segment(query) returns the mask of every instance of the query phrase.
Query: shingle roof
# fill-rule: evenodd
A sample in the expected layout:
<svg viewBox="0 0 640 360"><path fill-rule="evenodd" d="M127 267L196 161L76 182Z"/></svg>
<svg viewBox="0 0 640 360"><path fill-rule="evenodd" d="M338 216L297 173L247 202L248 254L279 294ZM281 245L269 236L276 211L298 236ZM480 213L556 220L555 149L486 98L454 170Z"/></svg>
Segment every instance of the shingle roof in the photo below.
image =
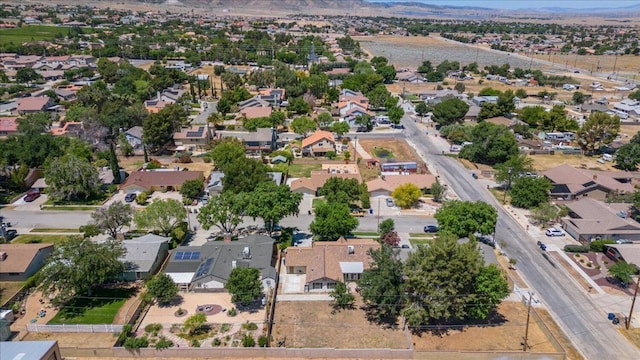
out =
<svg viewBox="0 0 640 360"><path fill-rule="evenodd" d="M53 244L0 244L0 252L5 252L8 256L0 262L0 272L5 273L22 273L26 271L38 252L45 249L53 250Z"/></svg>
<svg viewBox="0 0 640 360"><path fill-rule="evenodd" d="M333 177L337 177L347 179L355 179L361 182L361 177L359 173L332 173L325 171L312 171L309 178L302 178L294 180L290 185L291 190L294 191L302 189L309 189L313 191L317 191L321 187L324 185L327 180Z"/></svg>
<svg viewBox="0 0 640 360"><path fill-rule="evenodd" d="M590 198L582 198L574 202L567 203L566 205L574 214L578 218L566 218L565 221L570 223L576 227L580 234L611 234L640 233L640 224L634 220L629 218L623 218L618 215L619 212L625 212L630 209L630 204L606 204L600 201Z"/></svg>
<svg viewBox="0 0 640 360"><path fill-rule="evenodd" d="M286 266L306 267L306 281L310 282L324 278L343 281L341 264L353 267L353 264L344 264L347 263L361 263L363 269L368 269L371 261L370 257L367 253L369 249L380 249L380 243L370 239L348 239L341 238L334 242L329 241L323 242L313 242L311 247L288 247L286 257ZM349 255L348 246L353 246L353 253Z"/></svg>
<svg viewBox="0 0 640 360"><path fill-rule="evenodd" d="M143 133L143 128L140 126L135 126L126 131L126 134L131 135L129 136L135 137L139 139L142 139Z"/></svg>
<svg viewBox="0 0 640 360"><path fill-rule="evenodd" d="M608 172L594 171L582 169L577 169L567 164L563 164L545 171L543 175L549 179L554 184L564 184L573 193L577 193L599 185L611 191L628 192L633 192L635 187L630 183L625 183L614 180L617 178L626 178L625 174L621 172Z"/></svg>
<svg viewBox="0 0 640 360"><path fill-rule="evenodd" d="M245 117L246 119L250 119L264 117L268 117L271 115L272 109L271 107L246 107L239 112L240 115Z"/></svg>
<svg viewBox="0 0 640 360"><path fill-rule="evenodd" d="M119 259L125 263L126 271L148 272L152 270L152 267L155 262L160 250L164 243L170 241L170 237L163 237L153 234L148 234L141 237L130 240L126 240L121 243L126 250L126 253Z"/></svg>
<svg viewBox="0 0 640 360"><path fill-rule="evenodd" d="M0 119L0 132L16 132L17 130L17 118L7 117L3 117L1 118Z"/></svg>
<svg viewBox="0 0 640 360"><path fill-rule="evenodd" d="M306 138L302 140L302 148L312 145L321 140L326 139L334 143L335 143L335 139L333 133L326 131L322 130L318 130Z"/></svg>
<svg viewBox="0 0 640 360"><path fill-rule="evenodd" d="M18 100L18 106L17 111L38 111L43 110L45 106L51 99L47 96L41 96L37 97L31 97L23 98Z"/></svg>

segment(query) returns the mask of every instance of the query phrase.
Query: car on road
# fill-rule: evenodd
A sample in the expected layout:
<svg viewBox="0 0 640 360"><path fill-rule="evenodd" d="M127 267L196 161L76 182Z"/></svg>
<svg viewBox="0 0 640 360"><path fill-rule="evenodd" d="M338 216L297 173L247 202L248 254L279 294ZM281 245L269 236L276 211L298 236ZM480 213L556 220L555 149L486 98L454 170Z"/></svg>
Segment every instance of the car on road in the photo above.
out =
<svg viewBox="0 0 640 360"><path fill-rule="evenodd" d="M394 203L392 199L391 198L387 198L386 201L386 205L389 207L394 207Z"/></svg>
<svg viewBox="0 0 640 360"><path fill-rule="evenodd" d="M402 243L401 248L406 249L410 249L410 246L407 244L403 244Z"/></svg>
<svg viewBox="0 0 640 360"><path fill-rule="evenodd" d="M11 241L13 239L18 236L17 230L11 229L5 231L5 237L7 241Z"/></svg>
<svg viewBox="0 0 640 360"><path fill-rule="evenodd" d="M547 247L545 244L542 244L541 243L540 248L542 251L546 251Z"/></svg>
<svg viewBox="0 0 640 360"><path fill-rule="evenodd" d="M27 194L24 198L24 201L27 202L32 202L38 198L40 197L40 193L38 192L33 191L28 193Z"/></svg>
<svg viewBox="0 0 640 360"><path fill-rule="evenodd" d="M559 236L564 236L564 231L560 229L556 228L549 228L545 231L545 235L550 237Z"/></svg>
<svg viewBox="0 0 640 360"><path fill-rule="evenodd" d="M136 194L134 193L128 193L127 195L126 193L125 200L128 204L129 203L133 202L136 198Z"/></svg>
<svg viewBox="0 0 640 360"><path fill-rule="evenodd" d="M437 233L439 229L438 228L436 225L428 225L424 227L424 232L427 233Z"/></svg>

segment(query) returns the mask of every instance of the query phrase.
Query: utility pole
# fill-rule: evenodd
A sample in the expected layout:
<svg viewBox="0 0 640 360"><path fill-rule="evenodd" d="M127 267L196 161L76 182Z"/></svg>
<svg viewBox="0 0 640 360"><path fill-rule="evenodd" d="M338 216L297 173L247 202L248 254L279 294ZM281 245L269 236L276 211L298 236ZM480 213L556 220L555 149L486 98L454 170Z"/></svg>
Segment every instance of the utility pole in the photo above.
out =
<svg viewBox="0 0 640 360"><path fill-rule="evenodd" d="M638 280L637 278L636 285L634 295L631 306L630 310L629 315L626 320L625 325L626 330L629 330L630 326L631 319L633 314L633 311L635 303L637 297L638 291L640 284L640 277Z"/></svg>
<svg viewBox="0 0 640 360"><path fill-rule="evenodd" d="M525 334L523 344L523 351L525 351L526 352L529 346L528 345L528 334L530 318L532 295L533 295L530 291L529 296L528 304L527 317L526 323Z"/></svg>

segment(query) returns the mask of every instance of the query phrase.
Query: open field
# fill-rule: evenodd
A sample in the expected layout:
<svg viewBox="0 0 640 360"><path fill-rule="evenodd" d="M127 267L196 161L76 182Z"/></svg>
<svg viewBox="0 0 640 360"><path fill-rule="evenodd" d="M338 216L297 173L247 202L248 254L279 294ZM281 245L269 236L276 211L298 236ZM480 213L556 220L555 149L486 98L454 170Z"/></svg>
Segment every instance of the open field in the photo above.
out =
<svg viewBox="0 0 640 360"><path fill-rule="evenodd" d="M277 303L275 309L275 322L273 333L275 344L282 340L286 337L286 346L290 348L318 348L322 347L339 348L385 348L406 349L408 345L404 332L400 329L390 329L368 322L364 311L359 308L360 304L356 303L356 308L351 310L344 310L333 313L330 302L324 301L306 301L294 302L286 301Z"/></svg>
<svg viewBox="0 0 640 360"><path fill-rule="evenodd" d="M293 162L289 167L289 177L293 178L304 177L309 177L312 170L313 171L317 171L322 169L322 163L314 163L310 164L306 163L297 163Z"/></svg>
<svg viewBox="0 0 640 360"><path fill-rule="evenodd" d="M613 162L606 162L603 164L596 162L601 157L593 157L582 155L571 155L557 154L555 155L534 155L530 156L534 162L534 168L538 171L543 171L563 164L567 164L578 168L582 168L594 170L611 171L616 171L613 167Z"/></svg>
<svg viewBox="0 0 640 360"><path fill-rule="evenodd" d="M454 330L450 331L444 336L431 334L426 332L419 335L412 335L415 350L458 350L477 351L522 350L521 342L525 332L527 310L521 302L503 302L498 309L500 315L494 324L466 327L463 331ZM554 346L553 340L547 337L534 317L531 317L529 328L529 342L532 352L550 352L561 351Z"/></svg>
<svg viewBox="0 0 640 360"><path fill-rule="evenodd" d="M617 61L615 55L586 55L582 56L573 54L538 54L533 56L534 58L552 62L564 66L580 68L590 72L607 73L613 73L615 64L615 72L625 72L637 75L640 70L638 65L640 62L640 57L632 55L617 56ZM526 56L531 56L528 54L522 54ZM600 70L597 69L600 65Z"/></svg>
<svg viewBox="0 0 640 360"><path fill-rule="evenodd" d="M32 243L46 243L59 244L64 242L72 235L50 235L28 234L23 234L25 235L20 235L11 241L13 243L25 244Z"/></svg>
<svg viewBox="0 0 640 360"><path fill-rule="evenodd" d="M0 281L0 304L4 304L7 301L17 292L22 288L23 284L21 281Z"/></svg>
<svg viewBox="0 0 640 360"><path fill-rule="evenodd" d="M102 289L97 291L90 297L78 297L65 304L48 324L112 324L117 313L122 306L134 293L136 289Z"/></svg>
<svg viewBox="0 0 640 360"><path fill-rule="evenodd" d="M399 139L359 139L358 142L370 155L382 162L397 161L412 161L421 162L421 161L414 149L409 146L406 141ZM387 150L391 157L379 157L375 155L380 153L380 148Z"/></svg>
<svg viewBox="0 0 640 360"><path fill-rule="evenodd" d="M10 43L19 44L24 42L46 40L52 40L58 35L63 37L69 34L70 28L68 27L64 27L40 25L26 25L20 28L0 29L0 44L6 44Z"/></svg>

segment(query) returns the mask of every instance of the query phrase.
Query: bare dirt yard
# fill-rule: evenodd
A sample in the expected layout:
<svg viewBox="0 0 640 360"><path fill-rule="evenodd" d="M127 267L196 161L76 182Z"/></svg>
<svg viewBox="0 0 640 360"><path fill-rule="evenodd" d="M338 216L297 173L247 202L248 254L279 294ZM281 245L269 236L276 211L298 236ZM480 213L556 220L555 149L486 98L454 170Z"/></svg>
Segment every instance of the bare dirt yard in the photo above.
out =
<svg viewBox="0 0 640 360"><path fill-rule="evenodd" d="M534 168L538 171L543 171L563 164L567 164L577 168L581 168L593 170L610 171L615 171L615 169L612 162L599 163L598 161L601 157L594 157L582 155L572 155L557 154L553 155L534 155L530 156L534 162Z"/></svg>
<svg viewBox="0 0 640 360"><path fill-rule="evenodd" d="M504 320L494 325L468 327L461 331L457 330L452 330L443 335L436 335L426 332L416 335L412 335L415 351L428 350L496 351L505 350L522 350L521 344L525 331L527 311L525 305L519 302L503 302L499 307L498 311ZM529 342L532 352L554 352L561 351L552 339L545 334L535 317L531 317L529 328Z"/></svg>
<svg viewBox="0 0 640 360"><path fill-rule="evenodd" d="M371 156L382 162L395 161L415 161L419 162L421 161L415 150L404 140L400 139L362 139L357 141ZM384 149L383 152L379 152L380 149ZM388 150L385 154L384 150ZM387 154L390 156L382 156Z"/></svg>
<svg viewBox="0 0 640 360"><path fill-rule="evenodd" d="M409 344L402 329L391 329L368 322L364 311L359 308L359 303L354 310L344 310L333 313L330 302L324 301L286 301L277 303L275 310L275 323L273 331L274 340L276 344L286 338L286 346L296 348L319 348L323 347L340 348L384 348L407 349Z"/></svg>
<svg viewBox="0 0 640 360"><path fill-rule="evenodd" d="M117 334L105 333L57 333L29 332L23 340L24 341L44 341L57 340L60 347L85 348L108 348L113 346L117 339Z"/></svg>

